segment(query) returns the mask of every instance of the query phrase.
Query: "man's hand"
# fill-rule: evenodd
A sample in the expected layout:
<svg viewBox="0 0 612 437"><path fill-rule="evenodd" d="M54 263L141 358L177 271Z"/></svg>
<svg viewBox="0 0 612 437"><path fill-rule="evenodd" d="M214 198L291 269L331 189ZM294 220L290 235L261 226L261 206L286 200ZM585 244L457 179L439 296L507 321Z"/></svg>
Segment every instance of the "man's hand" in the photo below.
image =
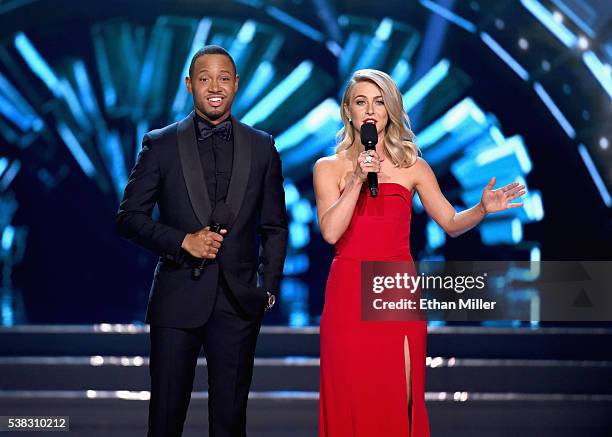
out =
<svg viewBox="0 0 612 437"><path fill-rule="evenodd" d="M211 232L209 226L208 226L195 233L187 234L182 243L181 247L195 258L204 259L215 259L223 240L223 235L227 234L227 229L221 229L220 233Z"/></svg>

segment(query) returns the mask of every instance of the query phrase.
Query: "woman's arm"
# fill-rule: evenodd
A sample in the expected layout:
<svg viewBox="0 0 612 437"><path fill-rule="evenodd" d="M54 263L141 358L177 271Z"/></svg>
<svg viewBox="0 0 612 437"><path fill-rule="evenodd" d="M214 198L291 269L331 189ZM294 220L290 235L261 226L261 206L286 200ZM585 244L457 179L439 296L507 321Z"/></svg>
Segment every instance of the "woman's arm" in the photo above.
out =
<svg viewBox="0 0 612 437"><path fill-rule="evenodd" d="M337 161L332 158L322 158L317 161L314 167L313 181L319 225L324 240L331 244L335 244L345 232L348 227L364 181L367 177L368 172L380 172L380 160L378 154L373 151L371 163L362 162L367 153L363 152L359 157L358 164L346 183L344 189L340 193L339 182L343 174Z"/></svg>
<svg viewBox="0 0 612 437"><path fill-rule="evenodd" d="M479 224L487 214L522 206L522 203L513 204L508 202L524 194L524 186L517 183L510 184L496 190L492 190L496 178L492 178L484 190L481 200L477 205L458 213L441 192L436 178L430 166L419 157L414 165L416 184L416 188L424 208L434 221L440 225L449 236L454 237L461 235Z"/></svg>

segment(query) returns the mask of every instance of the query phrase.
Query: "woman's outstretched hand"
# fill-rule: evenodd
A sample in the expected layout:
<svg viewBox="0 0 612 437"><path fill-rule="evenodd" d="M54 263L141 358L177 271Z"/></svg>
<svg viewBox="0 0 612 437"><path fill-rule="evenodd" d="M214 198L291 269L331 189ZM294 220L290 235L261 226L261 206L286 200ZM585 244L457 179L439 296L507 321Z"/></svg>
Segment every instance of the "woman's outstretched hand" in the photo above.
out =
<svg viewBox="0 0 612 437"><path fill-rule="evenodd" d="M494 213L506 210L507 209L521 207L524 203L509 203L513 200L525 194L525 185L519 185L519 182L512 183L498 189L493 190L496 180L494 176L484 190L481 198L480 205L484 213Z"/></svg>

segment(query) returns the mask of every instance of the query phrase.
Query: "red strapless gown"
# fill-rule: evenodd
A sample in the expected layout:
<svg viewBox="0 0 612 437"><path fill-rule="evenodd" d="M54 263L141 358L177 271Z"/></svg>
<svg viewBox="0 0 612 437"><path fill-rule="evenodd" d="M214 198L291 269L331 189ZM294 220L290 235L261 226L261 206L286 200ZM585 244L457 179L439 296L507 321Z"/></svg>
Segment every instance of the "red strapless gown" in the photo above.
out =
<svg viewBox="0 0 612 437"><path fill-rule="evenodd" d="M410 229L412 197L408 189L398 183L380 183L378 198L371 198L365 183L361 192L349 226L336 245L336 255L332 263L327 282L324 307L320 325L321 361L319 437L428 437L430 433L424 397L426 343L426 321L361 321L361 286L360 261L367 260L411 261L409 234ZM408 413L404 344L406 336L409 342L411 390L411 422Z"/></svg>

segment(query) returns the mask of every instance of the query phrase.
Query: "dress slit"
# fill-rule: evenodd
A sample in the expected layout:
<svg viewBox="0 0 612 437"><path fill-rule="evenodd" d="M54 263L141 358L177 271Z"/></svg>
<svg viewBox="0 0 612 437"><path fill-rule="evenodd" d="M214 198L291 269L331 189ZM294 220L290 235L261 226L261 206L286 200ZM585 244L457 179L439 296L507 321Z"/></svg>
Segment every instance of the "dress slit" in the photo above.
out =
<svg viewBox="0 0 612 437"><path fill-rule="evenodd" d="M410 349L410 343L407 336L404 336L404 359L406 383L407 406L408 412L408 430L409 432L408 437L412 436L412 427L413 413L412 409L413 403L413 390L412 379L413 381L412 372L412 367Z"/></svg>

